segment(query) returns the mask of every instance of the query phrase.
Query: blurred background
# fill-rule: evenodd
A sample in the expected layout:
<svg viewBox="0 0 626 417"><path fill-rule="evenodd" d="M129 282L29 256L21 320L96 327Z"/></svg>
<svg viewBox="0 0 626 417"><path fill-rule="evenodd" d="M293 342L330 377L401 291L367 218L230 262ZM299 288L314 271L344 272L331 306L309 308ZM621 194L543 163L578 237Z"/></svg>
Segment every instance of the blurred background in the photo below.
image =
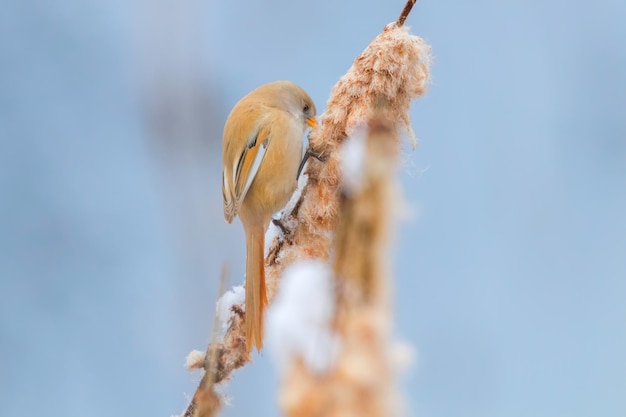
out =
<svg viewBox="0 0 626 417"><path fill-rule="evenodd" d="M0 6L0 416L169 416L183 411L201 375L182 368L187 352L206 347L213 319L221 261L231 262L231 285L242 282L245 253L240 222L228 225L223 221L220 188L221 129L230 109L239 98L262 83L287 78L305 87L322 112L331 88L369 41L399 14L405 0L375 2L324 0L314 2L198 0L56 1L7 0ZM417 362L402 380L409 416L438 417L477 416L626 416L626 2L607 0L592 2L543 1L507 2L494 0L469 2L419 1L406 23L433 46L432 84L426 96L412 104L412 120L421 145L407 154L399 178L414 215L399 227L393 264L396 278L397 336L417 347ZM232 399L223 416L280 415L274 401L278 379L271 359L266 352L236 374L224 391Z"/></svg>

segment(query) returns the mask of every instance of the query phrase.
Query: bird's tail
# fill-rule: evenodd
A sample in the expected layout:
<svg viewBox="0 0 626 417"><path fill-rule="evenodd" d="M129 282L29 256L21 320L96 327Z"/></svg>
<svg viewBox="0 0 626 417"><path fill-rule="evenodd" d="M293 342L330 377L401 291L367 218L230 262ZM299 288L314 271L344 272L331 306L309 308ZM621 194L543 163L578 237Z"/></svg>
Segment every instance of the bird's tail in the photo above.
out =
<svg viewBox="0 0 626 417"><path fill-rule="evenodd" d="M246 268L245 326L247 349L249 353L254 345L260 351L263 345L263 317L265 308L267 304L267 300L264 265L264 226L250 228L246 234L246 245L247 249Z"/></svg>

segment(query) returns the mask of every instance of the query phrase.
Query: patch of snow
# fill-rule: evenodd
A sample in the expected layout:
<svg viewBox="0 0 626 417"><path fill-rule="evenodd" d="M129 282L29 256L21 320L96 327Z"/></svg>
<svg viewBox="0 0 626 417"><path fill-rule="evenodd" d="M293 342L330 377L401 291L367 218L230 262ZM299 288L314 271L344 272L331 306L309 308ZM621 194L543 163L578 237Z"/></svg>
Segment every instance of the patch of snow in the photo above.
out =
<svg viewBox="0 0 626 417"><path fill-rule="evenodd" d="M312 371L324 372L333 364L339 347L339 337L331 331L331 323L334 316L334 300L332 274L330 269L324 264L318 261L304 261L289 266L284 272L278 294L268 310L266 344L282 369L289 365L295 356L301 357Z"/></svg>
<svg viewBox="0 0 626 417"><path fill-rule="evenodd" d="M245 310L245 290L243 285L233 287L232 290L227 291L223 296L218 299L216 306L216 314L218 319L222 325L222 330L226 331L229 325L229 321L233 313L232 308L233 305L240 305L243 310Z"/></svg>
<svg viewBox="0 0 626 417"><path fill-rule="evenodd" d="M344 191L351 195L359 192L362 186L363 177L366 161L366 140L368 132L366 125L360 124L355 127L353 132L344 142L341 147L340 153L342 176Z"/></svg>

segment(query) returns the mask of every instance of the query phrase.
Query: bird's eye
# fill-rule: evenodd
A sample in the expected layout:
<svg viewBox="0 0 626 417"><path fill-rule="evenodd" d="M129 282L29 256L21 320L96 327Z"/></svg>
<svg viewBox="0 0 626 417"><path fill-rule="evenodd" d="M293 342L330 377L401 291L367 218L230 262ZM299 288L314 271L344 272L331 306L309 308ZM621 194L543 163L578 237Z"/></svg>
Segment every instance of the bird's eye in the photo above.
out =
<svg viewBox="0 0 626 417"><path fill-rule="evenodd" d="M303 108L303 112L306 113L310 110L310 106L307 104L305 104Z"/></svg>

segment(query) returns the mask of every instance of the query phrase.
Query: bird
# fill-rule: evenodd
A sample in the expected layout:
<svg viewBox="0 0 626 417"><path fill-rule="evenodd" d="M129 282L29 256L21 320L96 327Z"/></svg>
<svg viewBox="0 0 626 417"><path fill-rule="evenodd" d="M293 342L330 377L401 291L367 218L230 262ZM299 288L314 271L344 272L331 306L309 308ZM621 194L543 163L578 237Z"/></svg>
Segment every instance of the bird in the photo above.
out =
<svg viewBox="0 0 626 417"><path fill-rule="evenodd" d="M304 135L307 130L317 126L315 105L310 96L299 86L292 82L282 80L262 85L245 96L233 107L224 126L222 148L222 186L224 217L231 224L235 216L239 217L244 229L246 245L245 308L244 326L247 352L251 353L253 346L260 352L263 345L263 317L267 302L264 262L264 237L273 214L285 206L296 189L298 172L304 153Z"/></svg>

